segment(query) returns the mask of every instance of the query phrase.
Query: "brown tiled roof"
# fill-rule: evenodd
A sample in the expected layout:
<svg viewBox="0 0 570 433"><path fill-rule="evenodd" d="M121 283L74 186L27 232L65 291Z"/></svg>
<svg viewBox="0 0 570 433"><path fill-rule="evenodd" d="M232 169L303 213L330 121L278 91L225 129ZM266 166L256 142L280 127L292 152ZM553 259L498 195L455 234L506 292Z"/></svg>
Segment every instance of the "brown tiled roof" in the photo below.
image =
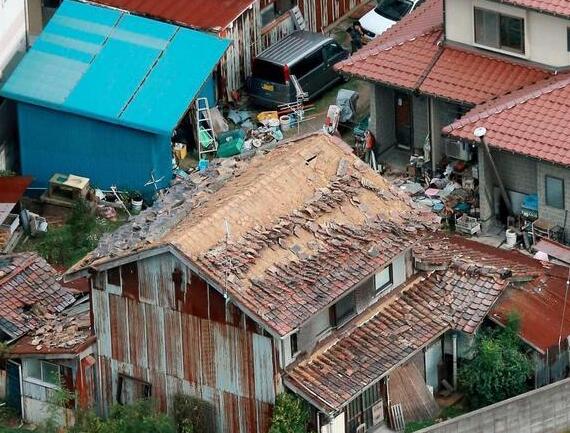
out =
<svg viewBox="0 0 570 433"><path fill-rule="evenodd" d="M54 269L42 258L34 253L24 253L12 255L0 256L0 329L12 338L16 338L35 328L40 322L41 317L50 317L60 312L66 307L74 302L74 298L69 291L62 287L57 281L58 275Z"/></svg>
<svg viewBox="0 0 570 433"><path fill-rule="evenodd" d="M473 134L476 127L485 127L487 131L486 140L489 145L495 148L532 157L561 165L570 166L570 141L565 127L570 123L570 74L562 74L558 76L497 99L474 109L462 118L445 128L444 133L460 139L476 140Z"/></svg>
<svg viewBox="0 0 570 433"><path fill-rule="evenodd" d="M497 275L496 270L476 267L470 268L461 263L454 263L446 270L436 271L425 277L419 277L398 293L370 308L345 331L340 336L334 335L308 357L290 367L285 375L285 383L311 400L327 411L338 411L366 387L371 385L449 329L457 330L472 334L476 330L508 283Z"/></svg>
<svg viewBox="0 0 570 433"><path fill-rule="evenodd" d="M552 14L570 17L570 1L566 0L494 0L494 1L535 10Z"/></svg>
<svg viewBox="0 0 570 433"><path fill-rule="evenodd" d="M87 297L53 317L47 319L43 318L37 328L20 339L10 347L10 354L14 356L36 354L75 354L80 352L96 340L93 334L90 316L90 305L88 297Z"/></svg>
<svg viewBox="0 0 570 433"><path fill-rule="evenodd" d="M195 264L214 285L227 292L230 298L280 335L286 335L336 299L410 247L428 231L438 227L437 218L411 202L410 198L373 171L352 153L351 149L341 140L322 134L314 134L281 144L267 153L261 152L253 158L228 160L215 164L207 176L195 175L192 181L171 189L163 200L112 235L104 238L99 248L74 268L71 272L87 267L96 267L115 258L162 246L172 248Z"/></svg>
<svg viewBox="0 0 570 433"><path fill-rule="evenodd" d="M443 3L438 0L429 1L391 28L377 40L364 47L353 56L337 65L337 69L343 73L371 81L420 92L469 105L475 105L544 79L550 75L547 71L510 61L505 58L445 45L443 29Z"/></svg>

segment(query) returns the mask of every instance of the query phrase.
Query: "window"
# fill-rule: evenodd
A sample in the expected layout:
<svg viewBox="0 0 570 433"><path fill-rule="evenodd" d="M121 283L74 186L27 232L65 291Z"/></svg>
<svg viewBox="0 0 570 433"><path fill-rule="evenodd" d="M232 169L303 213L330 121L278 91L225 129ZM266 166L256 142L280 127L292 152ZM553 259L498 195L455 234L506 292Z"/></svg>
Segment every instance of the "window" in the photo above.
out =
<svg viewBox="0 0 570 433"><path fill-rule="evenodd" d="M27 360L27 375L32 378L38 380L42 382L51 384L57 386L59 386L61 382L60 371L60 366L46 361L36 360Z"/></svg>
<svg viewBox="0 0 570 433"><path fill-rule="evenodd" d="M564 194L565 196L564 187L564 180L559 178L547 175L545 178L545 201L547 206L549 206L560 209L564 209Z"/></svg>
<svg viewBox="0 0 570 433"><path fill-rule="evenodd" d="M324 58L328 61L334 60L337 55L343 54L344 50L343 49L339 44L335 43L330 43L323 48Z"/></svg>
<svg viewBox="0 0 570 433"><path fill-rule="evenodd" d="M345 416L346 428L346 433L355 433L360 425L365 424L367 430L380 421L377 416L374 420L374 408L381 400L381 384L378 382L364 392L350 403L347 407Z"/></svg>
<svg viewBox="0 0 570 433"><path fill-rule="evenodd" d="M323 64L323 55L321 50L319 50L305 57L297 63L292 66L291 70L291 74L296 76L299 80L300 79L315 69Z"/></svg>
<svg viewBox="0 0 570 433"><path fill-rule="evenodd" d="M125 375L119 374L117 392L117 402L120 404L132 404L138 401L151 398L151 385L145 381Z"/></svg>
<svg viewBox="0 0 570 433"><path fill-rule="evenodd" d="M570 28L567 28L567 51L570 52Z"/></svg>
<svg viewBox="0 0 570 433"><path fill-rule="evenodd" d="M375 293L378 294L389 288L393 283L393 267L391 263L390 265L380 272L375 275Z"/></svg>
<svg viewBox="0 0 570 433"><path fill-rule="evenodd" d="M524 19L516 17L500 14L496 12L479 8L475 8L475 42L479 44L494 48L521 53L525 53L525 46Z"/></svg>
<svg viewBox="0 0 570 433"><path fill-rule="evenodd" d="M107 272L107 283L110 285L121 287L120 267L116 267L116 268L109 269Z"/></svg>
<svg viewBox="0 0 570 433"><path fill-rule="evenodd" d="M408 0L381 0L375 10L375 12L383 17L388 19L391 21L399 21L411 10L413 5L412 1Z"/></svg>
<svg viewBox="0 0 570 433"><path fill-rule="evenodd" d="M263 27L269 24L277 18L283 15L296 6L298 0L275 0L270 4L261 10L261 23L262 27Z"/></svg>
<svg viewBox="0 0 570 433"><path fill-rule="evenodd" d="M290 352L292 357L293 357L298 354L299 351L298 346L298 333L293 333L295 334L291 334L290 339Z"/></svg>
<svg viewBox="0 0 570 433"><path fill-rule="evenodd" d="M340 300L333 306L331 308L331 323L335 326L340 326L348 321L355 314L356 310L355 297L354 292L351 293Z"/></svg>

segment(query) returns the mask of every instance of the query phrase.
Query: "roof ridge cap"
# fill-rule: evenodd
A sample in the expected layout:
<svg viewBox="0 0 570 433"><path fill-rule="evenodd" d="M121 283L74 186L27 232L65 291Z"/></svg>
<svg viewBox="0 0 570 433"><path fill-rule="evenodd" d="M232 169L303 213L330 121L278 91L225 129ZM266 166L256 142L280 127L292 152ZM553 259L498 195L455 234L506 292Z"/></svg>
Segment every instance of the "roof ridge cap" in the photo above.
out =
<svg viewBox="0 0 570 433"><path fill-rule="evenodd" d="M4 285L4 284L12 279L24 271L35 261L37 256L33 253L32 252L28 258L27 258L12 271L0 279L0 286Z"/></svg>
<svg viewBox="0 0 570 433"><path fill-rule="evenodd" d="M502 113L514 107L538 98L545 95L564 88L570 84L570 76L560 79L556 79L556 76L550 77L546 79L547 83L537 89L530 89L536 86L541 82L537 82L531 85L513 92L504 95L497 98L493 104L492 100L478 106L481 108L488 104L488 107L470 114L469 113L442 129L445 133L449 133L456 129L466 126L470 123L491 117L493 115ZM509 98L514 92L522 92L519 96ZM504 98L503 102L500 101Z"/></svg>

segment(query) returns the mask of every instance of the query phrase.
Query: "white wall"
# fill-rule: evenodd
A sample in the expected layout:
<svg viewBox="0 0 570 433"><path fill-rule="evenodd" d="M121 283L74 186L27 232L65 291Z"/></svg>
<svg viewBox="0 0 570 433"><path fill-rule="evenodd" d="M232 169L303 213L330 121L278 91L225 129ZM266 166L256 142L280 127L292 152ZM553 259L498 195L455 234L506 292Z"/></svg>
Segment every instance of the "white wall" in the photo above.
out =
<svg viewBox="0 0 570 433"><path fill-rule="evenodd" d="M17 54L25 52L26 46L26 21L25 0L0 0L0 81L5 80L4 71Z"/></svg>
<svg viewBox="0 0 570 433"><path fill-rule="evenodd" d="M445 22L446 36L448 40L470 45L476 45L474 39L474 17L473 10L475 6L488 9L513 16L525 18L525 40L526 51L524 55L520 55L484 47L486 49L502 52L506 54L543 64L557 67L570 65L570 56L567 45L567 29L570 25L570 20L560 18L524 9L501 4L485 0L445 0Z"/></svg>

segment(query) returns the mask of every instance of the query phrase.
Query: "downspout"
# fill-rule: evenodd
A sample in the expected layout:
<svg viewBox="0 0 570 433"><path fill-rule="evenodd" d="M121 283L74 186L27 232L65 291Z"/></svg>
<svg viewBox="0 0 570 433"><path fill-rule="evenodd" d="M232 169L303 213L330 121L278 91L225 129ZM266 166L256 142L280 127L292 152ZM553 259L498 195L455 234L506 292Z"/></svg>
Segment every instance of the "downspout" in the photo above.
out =
<svg viewBox="0 0 570 433"><path fill-rule="evenodd" d="M485 128L481 127L475 129L474 134L480 141L482 145L486 155L490 163L492 169L499 185L501 195L507 207L508 212L510 216L513 216L512 205L507 193L503 182L494 160L492 156L488 145L485 139L486 132L487 132Z"/></svg>
<svg viewBox="0 0 570 433"><path fill-rule="evenodd" d="M453 375L452 379L453 385L454 390L457 390L457 363L458 365L457 358L457 334L453 332L452 336L453 356Z"/></svg>

